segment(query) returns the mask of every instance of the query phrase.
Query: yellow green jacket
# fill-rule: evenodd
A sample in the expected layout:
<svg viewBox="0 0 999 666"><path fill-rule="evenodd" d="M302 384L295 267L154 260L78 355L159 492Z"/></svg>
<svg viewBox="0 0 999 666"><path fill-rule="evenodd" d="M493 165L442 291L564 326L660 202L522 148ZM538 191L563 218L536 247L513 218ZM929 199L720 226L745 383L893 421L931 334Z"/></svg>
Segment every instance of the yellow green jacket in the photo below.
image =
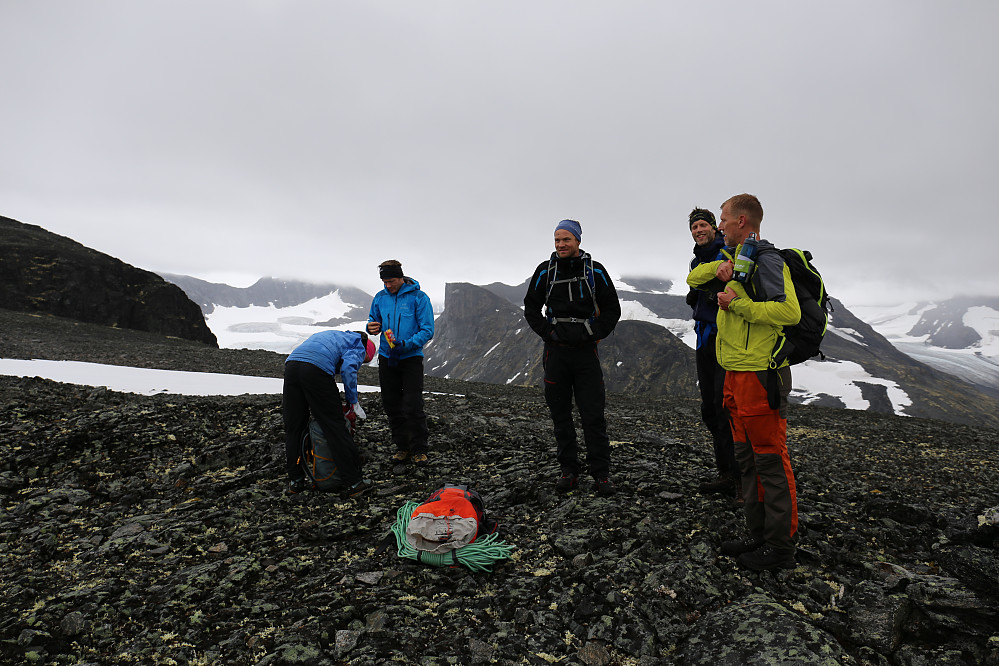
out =
<svg viewBox="0 0 999 666"><path fill-rule="evenodd" d="M789 271L779 253L771 250L775 247L766 241L760 240L756 266L750 279L756 298L751 297L743 284L733 280L723 283L715 277L715 272L723 262L717 261L698 265L687 276L687 285L716 292L730 286L737 296L731 303L728 310L718 309L716 348L718 362L727 371L757 371L769 369L773 350L784 327L799 323L801 313Z"/></svg>

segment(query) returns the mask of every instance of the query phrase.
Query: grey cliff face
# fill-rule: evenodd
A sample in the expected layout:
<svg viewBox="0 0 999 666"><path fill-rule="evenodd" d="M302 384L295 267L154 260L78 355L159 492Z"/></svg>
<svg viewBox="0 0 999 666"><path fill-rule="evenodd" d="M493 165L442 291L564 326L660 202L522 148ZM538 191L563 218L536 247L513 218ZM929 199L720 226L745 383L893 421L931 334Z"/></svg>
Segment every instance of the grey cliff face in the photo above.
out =
<svg viewBox="0 0 999 666"><path fill-rule="evenodd" d="M426 350L426 373L432 376L517 386L540 386L543 374L541 364L542 342L523 318L523 309L490 289L465 283L451 283L446 286L444 313L437 319L435 337ZM620 321L611 336L597 344L607 389L616 392L631 392L692 397L697 394L693 352L675 336L661 327L641 321Z"/></svg>

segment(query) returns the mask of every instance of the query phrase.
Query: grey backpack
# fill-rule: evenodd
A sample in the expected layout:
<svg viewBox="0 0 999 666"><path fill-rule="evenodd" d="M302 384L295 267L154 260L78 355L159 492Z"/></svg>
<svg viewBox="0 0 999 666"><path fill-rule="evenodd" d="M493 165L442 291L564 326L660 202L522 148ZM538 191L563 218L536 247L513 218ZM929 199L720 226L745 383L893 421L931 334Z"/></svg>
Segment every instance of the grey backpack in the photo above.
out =
<svg viewBox="0 0 999 666"><path fill-rule="evenodd" d="M319 424L315 419L310 419L308 427L303 435L299 463L305 474L306 479L314 489L321 491L334 491L342 488L342 481L338 473L338 467L332 455L331 449Z"/></svg>

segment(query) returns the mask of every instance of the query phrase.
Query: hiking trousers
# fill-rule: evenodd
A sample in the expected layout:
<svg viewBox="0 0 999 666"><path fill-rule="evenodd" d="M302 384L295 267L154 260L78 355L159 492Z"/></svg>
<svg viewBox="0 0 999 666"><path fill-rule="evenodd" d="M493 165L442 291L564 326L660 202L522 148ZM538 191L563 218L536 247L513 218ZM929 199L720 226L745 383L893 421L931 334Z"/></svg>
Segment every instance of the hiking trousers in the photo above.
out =
<svg viewBox="0 0 999 666"><path fill-rule="evenodd" d="M359 452L346 426L339 389L333 376L318 367L304 361L289 361L285 363L282 402L288 475L291 480L301 479L304 475L299 465L302 439L308 427L310 415L318 422L329 445L343 483L349 487L361 480L361 461Z"/></svg>
<svg viewBox="0 0 999 666"><path fill-rule="evenodd" d="M423 356L414 356L399 360L391 366L387 357L379 357L379 379L382 403L388 418L393 443L398 451L408 451L414 454L426 453L429 447L428 442L429 434L424 407L423 387L424 383Z"/></svg>
<svg viewBox="0 0 999 666"><path fill-rule="evenodd" d="M726 372L717 362L716 351L716 334L711 334L695 352L698 385L701 397L701 414L702 420L711 434L716 467L721 475L729 475L736 479L740 474L739 467L735 457L731 426L723 402L724 385Z"/></svg>
<svg viewBox="0 0 999 666"><path fill-rule="evenodd" d="M786 444L786 422L787 399L791 384L790 367L785 367L778 370L753 372L727 371L724 386L724 404L730 416L736 458L740 466L746 521L750 536L762 538L766 544L779 551L793 554L798 522L795 481ZM768 381L771 382L771 399L768 399Z"/></svg>
<svg viewBox="0 0 999 666"><path fill-rule="evenodd" d="M551 415L557 448L557 460L563 473L580 474L582 470L577 451L577 439L572 410L574 399L581 419L589 473L596 479L608 477L610 469L610 447L605 416L605 388L596 345L568 346L546 343L543 354L545 399Z"/></svg>

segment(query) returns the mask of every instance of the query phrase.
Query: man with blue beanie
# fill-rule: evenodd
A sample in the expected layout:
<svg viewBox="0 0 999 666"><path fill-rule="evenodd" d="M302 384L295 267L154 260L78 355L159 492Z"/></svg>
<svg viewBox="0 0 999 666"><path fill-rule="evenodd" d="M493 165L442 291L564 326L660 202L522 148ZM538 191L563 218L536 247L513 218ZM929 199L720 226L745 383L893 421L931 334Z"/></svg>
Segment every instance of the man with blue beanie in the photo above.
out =
<svg viewBox="0 0 999 666"><path fill-rule="evenodd" d="M299 461L302 439L308 427L310 416L318 422L330 447L343 485L341 492L344 496L357 497L372 487L372 482L361 477L362 461L348 425L364 417L358 401L357 375L360 365L374 359L375 348L365 333L327 330L315 333L298 346L287 358L284 369L282 408L286 437L287 470L290 480L287 494L298 494L308 487ZM339 389L335 380L337 373L343 379L345 405L341 404Z"/></svg>
<svg viewBox="0 0 999 666"><path fill-rule="evenodd" d="M699 484L698 491L702 493L718 493L734 495L734 505L742 506L742 499L739 468L735 458L733 439L730 424L722 403L725 371L718 362L716 356L717 317L718 306L715 291L690 288L686 301L693 308L694 330L696 335L695 354L696 368L701 399L701 412L702 420L712 436L717 477ZM714 214L709 210L695 207L688 216L690 232L695 243L689 270L693 270L697 265L726 259L722 251L725 246L723 234L718 233Z"/></svg>
<svg viewBox="0 0 999 666"><path fill-rule="evenodd" d="M611 333L622 315L615 288L605 268L580 249L581 225L576 220L559 221L554 233L555 251L548 260L539 264L528 284L524 302L524 318L544 342L543 358L545 399L551 414L561 474L555 485L557 490L567 492L577 487L584 468L577 455L577 440L572 411L574 399L582 423L588 471L595 481L595 490L602 495L612 495L616 489L610 478L610 446L605 417L605 388L596 344Z"/></svg>

